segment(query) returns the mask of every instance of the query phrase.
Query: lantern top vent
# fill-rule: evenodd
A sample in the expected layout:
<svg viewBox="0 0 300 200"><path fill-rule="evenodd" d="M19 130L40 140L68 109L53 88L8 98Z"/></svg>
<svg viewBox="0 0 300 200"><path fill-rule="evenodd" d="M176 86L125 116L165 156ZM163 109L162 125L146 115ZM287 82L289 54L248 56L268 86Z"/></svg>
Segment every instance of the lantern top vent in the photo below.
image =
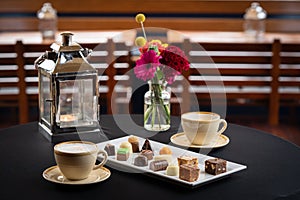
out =
<svg viewBox="0 0 300 200"><path fill-rule="evenodd" d="M61 32L62 39L61 44L53 43L51 46L52 51L46 51L44 55L40 56L35 62L36 68L41 68L51 74L70 73L74 73L74 74L91 72L93 73L98 71L87 62L86 58L92 51L86 48L82 48L79 44L73 41L73 33L69 32Z"/></svg>
<svg viewBox="0 0 300 200"><path fill-rule="evenodd" d="M82 47L77 43L73 42L73 36L74 34L70 32L64 32L60 34L62 39L61 40L61 44L53 43L50 48L57 52L65 52L74 51L78 51L82 50Z"/></svg>

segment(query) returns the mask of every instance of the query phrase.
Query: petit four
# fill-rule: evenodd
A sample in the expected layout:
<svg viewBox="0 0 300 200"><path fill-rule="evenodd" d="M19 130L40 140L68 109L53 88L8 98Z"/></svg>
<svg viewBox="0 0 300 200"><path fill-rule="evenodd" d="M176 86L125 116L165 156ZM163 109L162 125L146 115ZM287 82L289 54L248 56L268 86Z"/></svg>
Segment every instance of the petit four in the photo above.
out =
<svg viewBox="0 0 300 200"><path fill-rule="evenodd" d="M205 161L205 172L213 175L222 174L220 173L226 172L226 162L227 164L226 160L225 160L218 158L212 158L214 159L209 159Z"/></svg>
<svg viewBox="0 0 300 200"><path fill-rule="evenodd" d="M132 149L133 153L137 153L140 152L139 147L139 142L138 138L134 136L130 136L128 139L128 142L132 145Z"/></svg>
<svg viewBox="0 0 300 200"><path fill-rule="evenodd" d="M172 154L172 152L170 148L166 146L165 146L161 148L159 152L160 155L167 154Z"/></svg>
<svg viewBox="0 0 300 200"><path fill-rule="evenodd" d="M129 149L127 148L119 148L117 152L117 160L122 161L126 161L129 157Z"/></svg>
<svg viewBox="0 0 300 200"><path fill-rule="evenodd" d="M154 160L156 161L161 160L167 160L168 163L171 163L173 158L172 155L166 154L162 155L158 155L154 156Z"/></svg>
<svg viewBox="0 0 300 200"><path fill-rule="evenodd" d="M197 157L187 156L181 156L177 158L178 162L178 164L179 166L183 164L187 164L198 165L198 159Z"/></svg>
<svg viewBox="0 0 300 200"><path fill-rule="evenodd" d="M120 144L120 148L127 148L129 151L129 153L133 153L132 146L128 141L125 141Z"/></svg>
<svg viewBox="0 0 300 200"><path fill-rule="evenodd" d="M142 147L142 150L149 150L153 151L151 147L150 143L148 139L146 139Z"/></svg>
<svg viewBox="0 0 300 200"><path fill-rule="evenodd" d="M139 156L135 157L134 161L134 165L139 166L147 166L148 164L148 160L146 156L142 155L137 155Z"/></svg>
<svg viewBox="0 0 300 200"><path fill-rule="evenodd" d="M169 163L165 160L159 160L157 161L153 161L151 162L149 168L151 169L149 170L156 171L165 170L167 168L168 164Z"/></svg>
<svg viewBox="0 0 300 200"><path fill-rule="evenodd" d="M148 160L152 160L153 158L153 152L150 150L142 150L141 155L142 155L146 156Z"/></svg>
<svg viewBox="0 0 300 200"><path fill-rule="evenodd" d="M170 176L178 176L179 174L179 167L180 166L176 165L172 164L174 165L169 165L166 170L166 174Z"/></svg>
<svg viewBox="0 0 300 200"><path fill-rule="evenodd" d="M108 156L114 156L115 154L115 146L111 144L108 143L108 145L107 143L104 149L107 153Z"/></svg>
<svg viewBox="0 0 300 200"><path fill-rule="evenodd" d="M189 164L183 164L179 166L179 178L186 181L191 182L196 181L198 179L200 171L199 167L197 165Z"/></svg>

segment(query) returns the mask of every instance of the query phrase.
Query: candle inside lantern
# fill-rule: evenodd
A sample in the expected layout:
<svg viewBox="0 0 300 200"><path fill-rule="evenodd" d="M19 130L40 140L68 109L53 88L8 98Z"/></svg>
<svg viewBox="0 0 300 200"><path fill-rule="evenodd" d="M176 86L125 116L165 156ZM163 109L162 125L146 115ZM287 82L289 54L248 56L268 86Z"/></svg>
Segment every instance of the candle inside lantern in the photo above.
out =
<svg viewBox="0 0 300 200"><path fill-rule="evenodd" d="M78 120L78 117L74 115L68 114L64 114L66 115L60 115L60 121L63 122L72 122Z"/></svg>

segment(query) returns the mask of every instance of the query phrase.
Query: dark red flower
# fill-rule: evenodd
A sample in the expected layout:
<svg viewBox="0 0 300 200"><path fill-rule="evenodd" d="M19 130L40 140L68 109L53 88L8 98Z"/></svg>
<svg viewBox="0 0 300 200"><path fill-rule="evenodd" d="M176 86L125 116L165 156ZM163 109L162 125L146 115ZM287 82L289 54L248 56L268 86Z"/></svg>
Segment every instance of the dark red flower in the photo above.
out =
<svg viewBox="0 0 300 200"><path fill-rule="evenodd" d="M161 55L160 63L164 65L168 66L181 73L184 71L187 71L190 67L190 65L185 54L184 53L181 49L175 46L169 46L164 50L162 51L160 55Z"/></svg>

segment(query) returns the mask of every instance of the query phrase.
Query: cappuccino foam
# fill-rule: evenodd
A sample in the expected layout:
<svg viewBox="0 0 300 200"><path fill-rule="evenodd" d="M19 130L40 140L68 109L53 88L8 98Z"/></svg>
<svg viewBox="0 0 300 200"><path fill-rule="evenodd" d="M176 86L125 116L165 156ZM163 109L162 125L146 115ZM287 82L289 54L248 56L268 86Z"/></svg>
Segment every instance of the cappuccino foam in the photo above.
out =
<svg viewBox="0 0 300 200"><path fill-rule="evenodd" d="M206 120L211 121L209 120L214 120L218 119L218 115L213 114L201 113L186 113L188 114L184 114L182 117L188 120L198 120L196 121L201 120L199 121L203 120Z"/></svg>
<svg viewBox="0 0 300 200"><path fill-rule="evenodd" d="M56 150L61 152L68 153L82 153L95 151L96 149L94 145L82 143L66 143L61 145L60 145L56 147Z"/></svg>

